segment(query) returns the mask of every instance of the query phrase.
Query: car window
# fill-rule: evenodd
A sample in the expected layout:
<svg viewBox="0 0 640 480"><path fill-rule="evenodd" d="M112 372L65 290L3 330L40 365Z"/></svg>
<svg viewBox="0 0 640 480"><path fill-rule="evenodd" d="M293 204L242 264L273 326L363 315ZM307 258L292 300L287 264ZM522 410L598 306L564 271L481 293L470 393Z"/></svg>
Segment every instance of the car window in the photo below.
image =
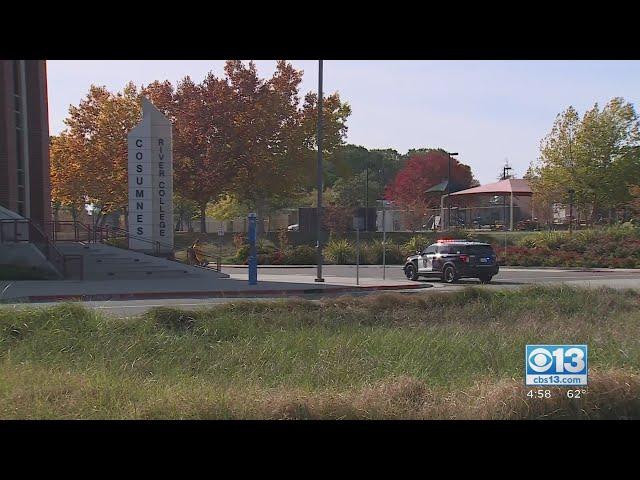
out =
<svg viewBox="0 0 640 480"><path fill-rule="evenodd" d="M464 247L465 246L459 245L448 245L445 247L446 251L442 251L439 253L454 254L459 254L463 253Z"/></svg>
<svg viewBox="0 0 640 480"><path fill-rule="evenodd" d="M423 250L423 255L434 254L436 253L436 246L434 245L432 245Z"/></svg>
<svg viewBox="0 0 640 480"><path fill-rule="evenodd" d="M489 245L470 245L466 247L466 253L470 255L494 255L493 248Z"/></svg>

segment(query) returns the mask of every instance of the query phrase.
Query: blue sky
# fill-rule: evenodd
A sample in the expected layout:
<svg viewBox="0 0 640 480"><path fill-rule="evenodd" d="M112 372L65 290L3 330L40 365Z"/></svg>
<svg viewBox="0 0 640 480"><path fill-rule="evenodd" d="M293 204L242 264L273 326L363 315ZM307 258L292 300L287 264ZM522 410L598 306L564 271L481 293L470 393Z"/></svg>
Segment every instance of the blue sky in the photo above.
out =
<svg viewBox="0 0 640 480"><path fill-rule="evenodd" d="M507 158L518 178L524 174L530 162L538 157L540 141L551 128L556 115L572 104L581 114L596 102L602 105L615 96L620 96L636 105L640 99L640 61L324 61L324 93L337 91L352 107L347 142L371 148L394 148L403 154L410 148L439 147L458 152L461 161L470 165L480 183L494 182ZM174 83L187 75L199 83L209 71L222 76L224 60L198 61L187 60L167 61L72 61L47 61L50 127L52 135L64 129L63 121L71 104L76 105L86 94L91 84L104 85L113 91L120 90L130 80L139 85L167 79ZM317 60L293 61L293 65L305 71L301 94L317 88ZM259 74L263 77L273 74L276 61L256 61Z"/></svg>

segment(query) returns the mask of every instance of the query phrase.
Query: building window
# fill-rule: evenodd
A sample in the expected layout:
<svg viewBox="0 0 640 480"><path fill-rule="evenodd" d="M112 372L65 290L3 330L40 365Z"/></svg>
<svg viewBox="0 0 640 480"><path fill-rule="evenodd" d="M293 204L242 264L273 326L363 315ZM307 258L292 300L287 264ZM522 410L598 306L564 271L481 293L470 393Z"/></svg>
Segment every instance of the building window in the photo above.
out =
<svg viewBox="0 0 640 480"><path fill-rule="evenodd" d="M27 178L28 165L25 150L25 126L24 107L25 101L23 93L24 77L24 62L17 60L13 62L14 80L14 108L15 118L16 140L17 191L18 195L17 202L17 213L24 216L28 215L26 206Z"/></svg>

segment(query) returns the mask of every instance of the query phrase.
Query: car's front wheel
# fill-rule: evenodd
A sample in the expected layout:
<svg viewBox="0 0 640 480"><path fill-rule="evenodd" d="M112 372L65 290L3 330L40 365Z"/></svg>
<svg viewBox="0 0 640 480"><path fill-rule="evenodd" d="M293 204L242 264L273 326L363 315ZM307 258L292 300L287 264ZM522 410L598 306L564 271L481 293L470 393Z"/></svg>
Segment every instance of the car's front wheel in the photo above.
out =
<svg viewBox="0 0 640 480"><path fill-rule="evenodd" d="M404 269L407 279L414 281L417 281L419 277L418 274L416 266L413 264L409 264Z"/></svg>
<svg viewBox="0 0 640 480"><path fill-rule="evenodd" d="M458 279L454 268L450 265L446 266L443 272L443 281L446 283L451 283L449 284L456 282Z"/></svg>
<svg viewBox="0 0 640 480"><path fill-rule="evenodd" d="M483 284L487 284L491 282L492 278L492 276L490 275L484 275L479 277L481 283Z"/></svg>

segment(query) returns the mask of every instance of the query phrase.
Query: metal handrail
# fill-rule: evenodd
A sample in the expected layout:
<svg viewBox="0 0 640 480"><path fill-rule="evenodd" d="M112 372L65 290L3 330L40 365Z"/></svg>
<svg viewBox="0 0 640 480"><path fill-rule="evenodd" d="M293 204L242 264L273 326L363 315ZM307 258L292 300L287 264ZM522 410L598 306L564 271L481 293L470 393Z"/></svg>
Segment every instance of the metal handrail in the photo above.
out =
<svg viewBox="0 0 640 480"><path fill-rule="evenodd" d="M98 226L86 225L78 221L56 221L49 222L52 226L52 230L55 241L86 241L96 243L105 243L105 241L122 238L129 240L130 238L151 244L153 247L153 255L160 255L160 247L166 247L173 254L175 250L174 246L169 244L141 236L131 235L129 231L115 226L110 225ZM58 226L66 226L73 225L74 231L74 240L66 240L58 239ZM87 233L83 236L79 233Z"/></svg>
<svg viewBox="0 0 640 480"><path fill-rule="evenodd" d="M41 229L38 225L28 218L21 219L6 219L0 220L0 243L20 243L24 242L33 244L45 257L64 278L65 274L66 256L57 248L46 234ZM4 238L4 230L3 226L7 224L13 224L13 238ZM19 233L18 225L26 225L26 239L23 231Z"/></svg>
<svg viewBox="0 0 640 480"><path fill-rule="evenodd" d="M160 247L164 246L171 250L172 257L175 252L175 246L155 240L146 237L131 235L129 231L121 228L109 225L104 226L96 226L93 233L94 238L94 242L100 241L102 244L106 240L121 238L128 240L132 238L144 242L149 243L153 245L153 255L159 255L160 251Z"/></svg>
<svg viewBox="0 0 640 480"><path fill-rule="evenodd" d="M64 221L57 221L47 222L51 227L52 237L54 242L59 242L70 241L77 242L90 240L90 228L86 225L76 220ZM59 238L59 233L63 233L57 228L61 226L73 226L73 240ZM86 234L81 236L81 231Z"/></svg>

